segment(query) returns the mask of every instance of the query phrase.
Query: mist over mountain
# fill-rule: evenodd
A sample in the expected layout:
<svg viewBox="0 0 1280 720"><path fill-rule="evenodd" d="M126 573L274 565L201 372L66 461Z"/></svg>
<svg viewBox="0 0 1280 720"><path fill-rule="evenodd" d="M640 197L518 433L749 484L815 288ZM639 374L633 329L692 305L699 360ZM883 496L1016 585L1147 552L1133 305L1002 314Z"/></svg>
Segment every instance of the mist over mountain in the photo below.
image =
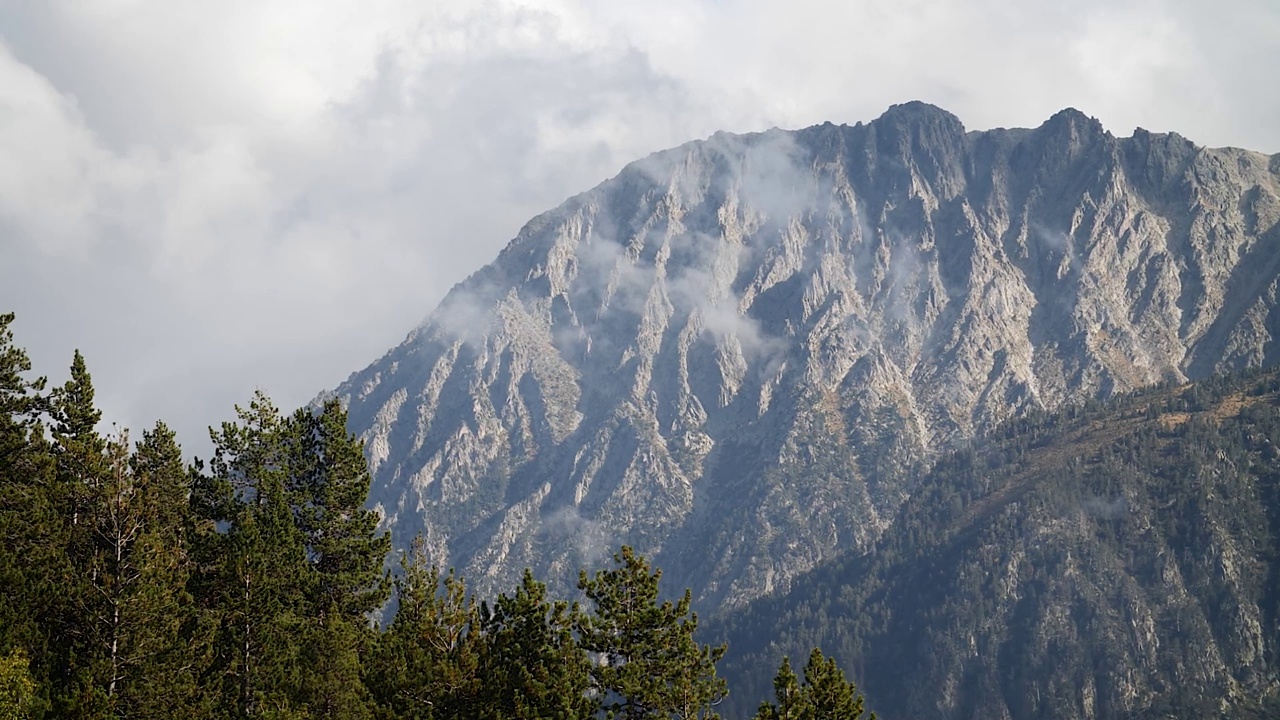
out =
<svg viewBox="0 0 1280 720"><path fill-rule="evenodd" d="M1139 131L1119 139L1078 110L1063 110L1037 128L967 132L956 117L929 105L908 102L869 123L710 137L633 162L618 176L530 221L494 262L460 284L403 343L335 389L349 404L350 427L363 437L375 477L370 496L400 548L422 532L434 560L457 568L480 590L512 586L525 566L563 588L616 544L627 542L665 568L668 587L691 587L701 607L733 606L789 587L792 579L840 552L866 550L881 536L935 454L1025 412L1275 361L1280 250L1280 157L1233 149L1205 149L1180 136Z"/></svg>

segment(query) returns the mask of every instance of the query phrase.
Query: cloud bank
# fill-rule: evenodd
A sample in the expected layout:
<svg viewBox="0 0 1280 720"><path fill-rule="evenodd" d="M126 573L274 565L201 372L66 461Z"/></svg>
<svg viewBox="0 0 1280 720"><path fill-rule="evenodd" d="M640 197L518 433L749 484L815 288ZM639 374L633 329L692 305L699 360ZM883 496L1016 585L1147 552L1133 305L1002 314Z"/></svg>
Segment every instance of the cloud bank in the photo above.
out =
<svg viewBox="0 0 1280 720"><path fill-rule="evenodd" d="M923 98L957 113L970 129L1036 124L1068 104L1099 117L1112 132L1176 130L1198 142L1280 152L1280 96L1267 91L1267 79L1280 75L1280 9L1268 0L1215 4L1146 0L1075 3L919 0L845 3L700 0L634 4L581 0L370 2L103 0L50 0L0 5L0 309L19 312L16 331L41 370L60 382L74 346L84 349L108 418L137 429L163 417L190 448L204 452L204 427L231 416L231 406L262 386L285 408L299 405L376 357L416 325L455 282L491 259L528 218L612 175L631 159L721 130L738 132L872 119L894 102Z"/></svg>

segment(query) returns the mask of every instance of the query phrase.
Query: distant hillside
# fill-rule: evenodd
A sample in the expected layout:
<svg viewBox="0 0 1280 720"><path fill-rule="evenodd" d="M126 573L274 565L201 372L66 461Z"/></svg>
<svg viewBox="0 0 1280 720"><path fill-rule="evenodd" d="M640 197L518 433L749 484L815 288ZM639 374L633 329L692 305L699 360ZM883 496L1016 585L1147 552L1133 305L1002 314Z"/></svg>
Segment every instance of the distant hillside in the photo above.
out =
<svg viewBox="0 0 1280 720"><path fill-rule="evenodd" d="M756 602L712 629L731 643L724 670L732 687L770 691L771 671L784 653L799 659L815 644L831 651L865 689L869 702L884 718L1102 718L1279 717L1280 581L1280 373L1256 371L1245 377L1221 378L1194 385L1169 385L1120 399L1008 423L988 438L946 456L928 473L881 540L867 554L848 554L796 580L789 594ZM725 717L746 715L762 697L741 695L731 700Z"/></svg>

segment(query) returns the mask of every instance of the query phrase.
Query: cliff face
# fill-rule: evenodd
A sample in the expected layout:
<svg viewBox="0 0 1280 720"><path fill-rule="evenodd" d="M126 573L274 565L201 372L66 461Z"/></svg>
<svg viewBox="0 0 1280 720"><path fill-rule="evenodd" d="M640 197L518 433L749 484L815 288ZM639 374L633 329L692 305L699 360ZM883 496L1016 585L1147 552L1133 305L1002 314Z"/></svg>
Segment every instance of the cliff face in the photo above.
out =
<svg viewBox="0 0 1280 720"><path fill-rule="evenodd" d="M524 567L565 583L620 542L631 543L665 569L672 587L690 586L704 607L738 603L779 589L838 550L868 548L912 489L913 469L933 452L1028 410L1276 360L1280 330L1280 158L1232 149L1204 149L1176 135L1113 136L1079 111L1064 110L1036 129L966 132L956 117L926 104L895 106L872 123L713 137L639 160L602 185L531 221L493 263L460 284L406 341L335 390L349 401L352 428L364 437L375 475L372 496L401 547L421 531L439 563L456 566L483 591L511 587Z"/></svg>

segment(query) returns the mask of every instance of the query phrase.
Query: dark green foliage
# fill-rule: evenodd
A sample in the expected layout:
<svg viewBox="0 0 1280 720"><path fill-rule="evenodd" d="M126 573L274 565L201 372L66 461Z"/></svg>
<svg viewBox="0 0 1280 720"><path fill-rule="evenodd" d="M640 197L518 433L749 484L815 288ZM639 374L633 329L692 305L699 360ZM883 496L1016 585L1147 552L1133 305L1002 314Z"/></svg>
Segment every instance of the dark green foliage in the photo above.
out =
<svg viewBox="0 0 1280 720"><path fill-rule="evenodd" d="M360 628L338 615L330 613L324 618L323 623L313 621L305 632L302 657L303 668L300 703L314 717L358 720L374 717L374 700L362 680L361 650L368 639Z"/></svg>
<svg viewBox="0 0 1280 720"><path fill-rule="evenodd" d="M687 590L679 602L659 602L659 571L651 572L648 563L626 546L613 556L616 567L599 571L591 578L583 571L578 582L593 610L579 620L580 645L600 658L591 671L594 685L609 716L622 719L719 717L710 709L727 695L725 680L716 677L715 666L726 648L699 645L694 638L698 617L690 612L690 594Z"/></svg>
<svg viewBox="0 0 1280 720"><path fill-rule="evenodd" d="M258 395L247 409L239 409L240 424L224 423L221 431L213 433L215 452L210 476L196 478L201 510L205 512L200 555L206 562L196 583L204 611L215 617L211 664L205 668L202 682L214 707L229 714L251 717L267 710L289 711L301 691L301 636L304 629L304 601L315 579L307 570L304 537L294 522L293 509L286 494L287 471L281 441L283 421L266 397Z"/></svg>
<svg viewBox="0 0 1280 720"><path fill-rule="evenodd" d="M800 684L790 665L789 658L784 658L774 681L775 702L764 702L755 716L755 720L857 720L864 715L864 700L852 682L846 680L843 672L836 664L833 658L824 657L819 649L814 648L804 669L804 683ZM876 715L872 713L869 720L875 720Z"/></svg>
<svg viewBox="0 0 1280 720"><path fill-rule="evenodd" d="M196 689L182 629L192 615L186 584L186 474L172 434L160 426L132 451L124 434L110 442L95 430L101 413L93 406L94 388L82 355L75 353L70 380L45 400L36 395L42 383L14 384L15 372L7 376L5 405L16 413L4 417L2 434L10 451L0 482L0 523L6 537L0 563L4 591L0 593L0 613L12 619L3 623L4 644L27 649L40 690L35 713L82 717L167 717L189 705ZM20 371L28 367L23 356L9 349L10 370ZM52 443L45 439L40 414L52 421Z"/></svg>
<svg viewBox="0 0 1280 720"><path fill-rule="evenodd" d="M345 430L345 412L334 402L284 418L261 393L239 413L238 423L226 423L214 434L215 452L209 474L196 477L192 503L203 522L198 537L202 566L193 586L216 626L210 660L204 671L204 684L212 690L211 705L247 716L262 712L340 712L346 718L372 714L372 697L350 679L360 677L360 650L372 642L366 615L386 602L391 582L381 568L390 540L376 532L377 516L363 507L370 479L358 441Z"/></svg>
<svg viewBox="0 0 1280 720"><path fill-rule="evenodd" d="M51 610L62 590L62 526L53 498L54 468L52 449L46 441L39 418L48 408L47 398L42 395L45 379L27 380L23 375L32 369L26 353L13 345L12 314L0 314L0 655L8 655L24 648L34 676L46 677L53 662L44 629L56 620ZM38 702L47 701L49 686L42 686Z"/></svg>
<svg viewBox="0 0 1280 720"><path fill-rule="evenodd" d="M360 620L385 602L390 594L390 578L382 571L384 558L390 549L390 535L377 533L378 515L364 507L371 481L361 443L346 430L346 414L337 400L329 400L316 413L308 409L299 410L287 422L284 441L289 453L287 461L291 469L290 486L299 527L304 534L308 557L317 574L314 603L320 613L336 612L348 619Z"/></svg>
<svg viewBox="0 0 1280 720"><path fill-rule="evenodd" d="M565 718L615 717L678 718L715 717L709 708L725 696L724 681L715 676L715 664L724 651L695 643L696 618L688 612L688 600L658 603L658 574L627 547L614 557L618 566L581 579L592 611L546 598L546 587L527 571L513 595L500 595L491 609L470 599L461 580L428 566L420 537L403 562L403 574L395 582L398 611L366 666L366 679L379 706L380 718Z"/></svg>
<svg viewBox="0 0 1280 720"><path fill-rule="evenodd" d="M377 533L378 515L364 506L371 480L360 442L346 430L346 414L337 400L330 400L317 411L299 410L287 422L284 443L288 449L294 516L304 540L309 569L315 576L305 613L312 618L303 654L306 672L301 703L322 717L367 718L373 713L372 698L360 683L360 650L373 640L366 616L387 602L392 584L382 565L391 545L389 535Z"/></svg>
<svg viewBox="0 0 1280 720"><path fill-rule="evenodd" d="M111 670L110 625L114 622L112 600L103 590L109 580L101 576L105 540L100 534L99 518L114 468L107 441L95 429L102 414L93 404L95 394L83 355L75 351L68 381L52 393L52 448L56 464L55 480L47 493L56 516L57 540L63 555L51 570L59 574L53 581L62 589L51 598L49 624L58 630L51 634L51 679L55 680L54 710L60 714L100 717L108 713Z"/></svg>
<svg viewBox="0 0 1280 720"><path fill-rule="evenodd" d="M762 703L755 717L758 720L805 720L811 716L812 710L809 695L801 686L798 678L791 667L789 658L784 657L773 683L775 701Z"/></svg>
<svg viewBox="0 0 1280 720"><path fill-rule="evenodd" d="M437 568L428 567L420 537L403 562L403 575L395 583L399 609L388 630L382 635L370 674L370 684L385 717L414 719L475 717L481 689L481 620L478 606L467 597L464 584L451 573L442 578Z"/></svg>
<svg viewBox="0 0 1280 720"><path fill-rule="evenodd" d="M573 620L579 609L562 601L549 602L546 597L546 586L526 570L521 583L513 596L502 595L497 599L493 612L483 620L485 636L482 670L486 688L482 717L530 720L544 719L569 720L594 717L599 701L588 694L591 686L591 664L573 637Z"/></svg>
<svg viewBox="0 0 1280 720"><path fill-rule="evenodd" d="M38 424L38 418L47 406L47 400L41 394L46 383L46 379L26 380L23 375L31 370L30 360L22 349L13 345L13 335L9 326L15 320L12 313L0 314L0 471L10 476L21 456L29 449L27 444Z"/></svg>
<svg viewBox="0 0 1280 720"><path fill-rule="evenodd" d="M814 647L804 671L805 681L805 690L808 697L808 707L812 720L858 720L864 713L864 698L856 692L856 686L847 680L833 658L825 658L819 649ZM873 712L870 720L876 720Z"/></svg>
<svg viewBox="0 0 1280 720"><path fill-rule="evenodd" d="M125 582L118 588L119 614L115 635L119 645L113 677L117 685L112 705L117 715L134 718L165 718L183 710L194 710L198 695L194 670L199 650L194 601L187 590L192 564L189 542L188 477L173 432L160 422L137 443L125 473L126 482L117 498L118 515L131 520L136 528L123 552L115 571Z"/></svg>

